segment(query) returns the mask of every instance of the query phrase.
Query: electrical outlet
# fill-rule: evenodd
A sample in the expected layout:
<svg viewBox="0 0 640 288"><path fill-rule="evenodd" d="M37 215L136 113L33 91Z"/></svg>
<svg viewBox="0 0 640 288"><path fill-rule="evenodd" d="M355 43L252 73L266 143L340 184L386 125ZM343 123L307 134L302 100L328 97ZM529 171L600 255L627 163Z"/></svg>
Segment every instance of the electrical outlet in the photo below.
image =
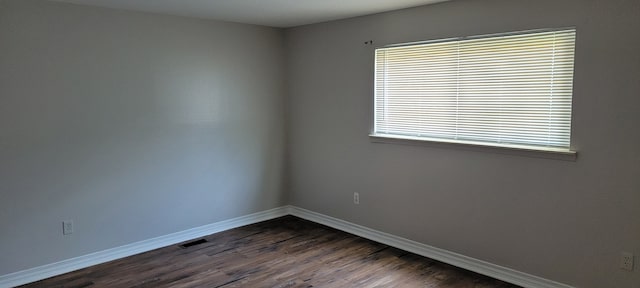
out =
<svg viewBox="0 0 640 288"><path fill-rule="evenodd" d="M625 270L629 270L629 271L633 270L634 260L634 255L630 253L626 252L622 252L621 255L620 264L620 268Z"/></svg>
<svg viewBox="0 0 640 288"><path fill-rule="evenodd" d="M354 192L353 196L353 200L354 204L359 204L359 194L358 192Z"/></svg>
<svg viewBox="0 0 640 288"><path fill-rule="evenodd" d="M63 235L69 235L73 233L73 221L63 221Z"/></svg>

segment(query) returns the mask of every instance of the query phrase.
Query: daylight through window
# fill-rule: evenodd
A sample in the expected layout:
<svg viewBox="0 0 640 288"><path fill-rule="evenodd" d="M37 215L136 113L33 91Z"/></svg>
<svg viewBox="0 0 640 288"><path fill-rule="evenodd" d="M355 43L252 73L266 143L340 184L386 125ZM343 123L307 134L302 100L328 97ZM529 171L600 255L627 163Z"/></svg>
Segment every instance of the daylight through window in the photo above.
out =
<svg viewBox="0 0 640 288"><path fill-rule="evenodd" d="M522 147L540 150L570 150L570 142L575 40L575 29L560 29L451 39L385 47L375 50L375 121L372 136L421 140L465 143L497 146Z"/></svg>

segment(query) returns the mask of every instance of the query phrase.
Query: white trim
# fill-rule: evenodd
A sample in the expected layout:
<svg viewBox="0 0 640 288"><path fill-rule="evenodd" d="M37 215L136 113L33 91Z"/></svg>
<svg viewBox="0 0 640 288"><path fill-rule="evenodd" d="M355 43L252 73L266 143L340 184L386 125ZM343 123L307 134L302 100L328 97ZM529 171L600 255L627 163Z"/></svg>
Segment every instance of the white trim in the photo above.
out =
<svg viewBox="0 0 640 288"><path fill-rule="evenodd" d="M574 288L574 287L497 265L442 249L431 246L393 235L372 229L349 222L322 214L301 208L291 206L287 209L291 215L318 223L387 245L423 256L491 277L507 282L527 288Z"/></svg>
<svg viewBox="0 0 640 288"><path fill-rule="evenodd" d="M423 256L491 277L527 288L574 288L574 287L483 261L386 233L305 209L288 205L206 225L167 235L93 253L5 275L0 276L0 288L7 288L22 285L88 267L156 249L227 230L276 218L287 215L291 215L318 223L387 245Z"/></svg>
<svg viewBox="0 0 640 288"><path fill-rule="evenodd" d="M0 288L7 288L21 285L41 280L91 266L149 251L156 249L227 230L263 221L287 215L289 210L288 207L280 207L243 216L222 221L166 235L121 246L61 261L5 275L0 276Z"/></svg>
<svg viewBox="0 0 640 288"><path fill-rule="evenodd" d="M490 152L531 157L570 161L577 161L577 152L572 150L568 150L552 148L535 148L522 145L491 143L457 140L420 137L383 134L369 134L370 142L376 143L408 145L433 147L440 148L459 148L477 151Z"/></svg>

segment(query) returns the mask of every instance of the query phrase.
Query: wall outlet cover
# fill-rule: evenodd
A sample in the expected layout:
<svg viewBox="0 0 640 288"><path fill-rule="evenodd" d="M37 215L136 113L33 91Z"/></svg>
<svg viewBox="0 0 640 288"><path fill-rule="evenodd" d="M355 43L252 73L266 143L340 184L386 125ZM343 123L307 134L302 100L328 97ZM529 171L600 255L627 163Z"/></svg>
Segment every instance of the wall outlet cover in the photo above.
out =
<svg viewBox="0 0 640 288"><path fill-rule="evenodd" d="M63 235L69 235L73 233L73 221L63 221Z"/></svg>
<svg viewBox="0 0 640 288"><path fill-rule="evenodd" d="M621 255L620 264L620 268L626 270L631 271L633 270L634 262L634 256L632 253L626 252L622 252Z"/></svg>

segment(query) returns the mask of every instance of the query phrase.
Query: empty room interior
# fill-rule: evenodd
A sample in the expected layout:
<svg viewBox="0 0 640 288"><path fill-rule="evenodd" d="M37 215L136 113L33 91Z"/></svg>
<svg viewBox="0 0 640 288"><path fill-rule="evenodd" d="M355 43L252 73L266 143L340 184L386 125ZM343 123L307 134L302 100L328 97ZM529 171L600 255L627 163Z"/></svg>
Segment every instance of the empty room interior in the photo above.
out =
<svg viewBox="0 0 640 288"><path fill-rule="evenodd" d="M640 247L640 0L423 0L261 1L239 0L0 0L0 287L140 287L445 287L640 288L640 273L635 264ZM123 266L141 277L123 281ZM200 269L184 274L177 267ZM164 270L150 271L154 262Z"/></svg>

